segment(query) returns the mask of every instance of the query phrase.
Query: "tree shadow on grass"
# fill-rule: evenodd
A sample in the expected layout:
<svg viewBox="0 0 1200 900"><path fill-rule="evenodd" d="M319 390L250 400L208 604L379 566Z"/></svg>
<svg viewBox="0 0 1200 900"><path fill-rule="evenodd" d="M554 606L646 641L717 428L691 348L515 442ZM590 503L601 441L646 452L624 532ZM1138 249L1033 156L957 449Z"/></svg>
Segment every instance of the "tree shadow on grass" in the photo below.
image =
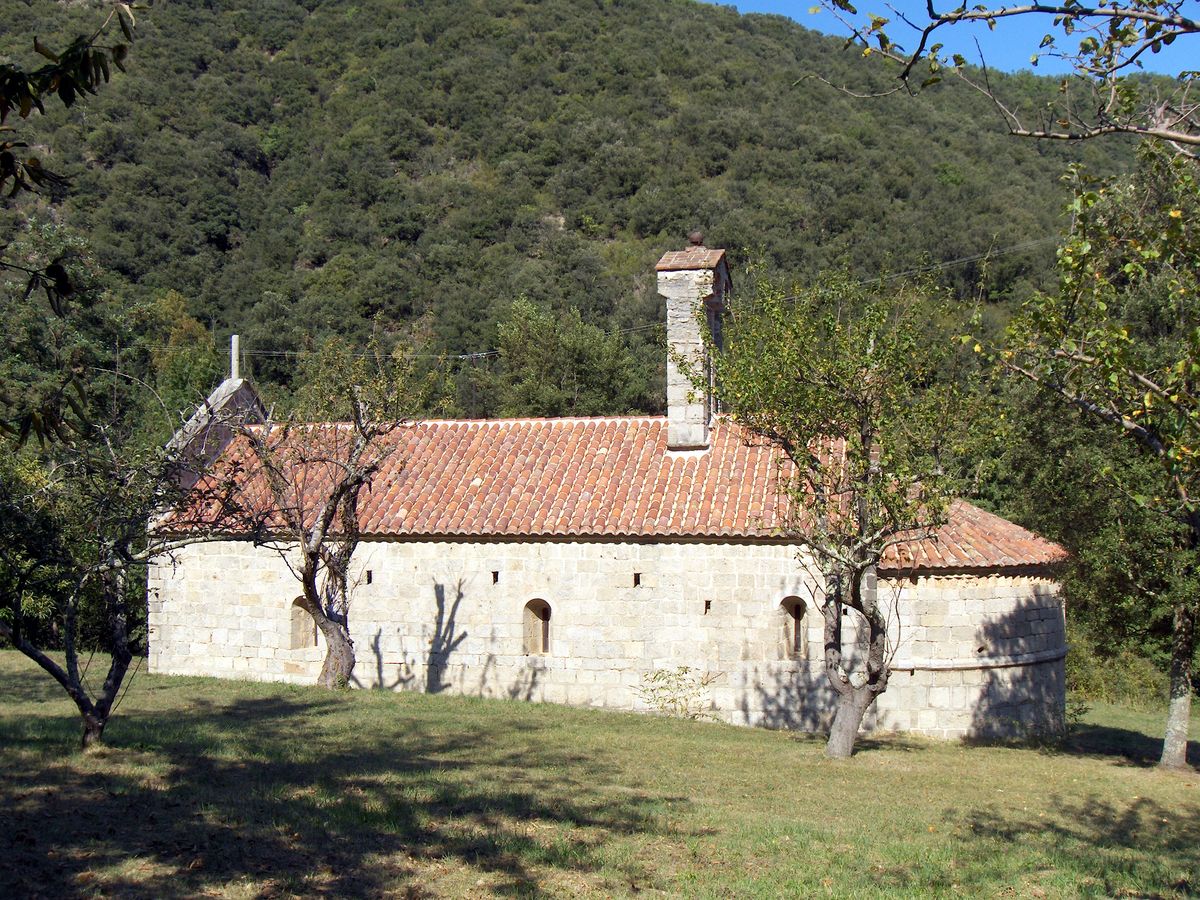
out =
<svg viewBox="0 0 1200 900"><path fill-rule="evenodd" d="M1095 796L1066 798L1053 794L1048 802L1049 815L1033 817L1029 812L1011 812L995 808L968 811L956 817L955 824L967 830L973 838L984 837L1006 844L1035 842L1047 848L1050 865L1084 892L1108 896L1165 896L1169 894L1192 897L1200 888L1200 805L1178 804L1168 808L1148 798L1135 798L1126 806L1119 807Z"/></svg>
<svg viewBox="0 0 1200 900"><path fill-rule="evenodd" d="M859 734L855 741L853 756L857 757L865 753L880 752L900 752L905 753L927 751L930 745L929 739L899 732L868 732ZM797 732L789 735L789 740L795 743L815 748L824 748L828 740L828 734L804 732Z"/></svg>
<svg viewBox="0 0 1200 900"><path fill-rule="evenodd" d="M1159 763L1163 746L1163 739L1130 729L1098 725L1084 724L1073 727L1060 748L1063 752L1078 755L1101 757L1118 757L1123 764L1141 767L1152 767ZM1193 767L1200 767L1200 742L1190 741L1187 750L1187 763Z"/></svg>
<svg viewBox="0 0 1200 900"><path fill-rule="evenodd" d="M141 712L125 715L117 745L86 765L15 756L0 785L7 853L0 861L0 896L60 897L95 891L127 897L182 897L237 886L247 895L293 894L367 897L403 890L420 897L425 882L439 877L482 878L490 893L539 896L547 873L587 875L600 869L599 847L608 837L658 831L663 805L687 801L604 789L613 780L612 767L600 758L564 749L562 740L547 740L537 727L506 716L471 720L475 728L441 718L432 723L395 705L369 709L367 719L348 716L344 699L240 698L203 715ZM633 862L619 876L645 884L653 881Z"/></svg>

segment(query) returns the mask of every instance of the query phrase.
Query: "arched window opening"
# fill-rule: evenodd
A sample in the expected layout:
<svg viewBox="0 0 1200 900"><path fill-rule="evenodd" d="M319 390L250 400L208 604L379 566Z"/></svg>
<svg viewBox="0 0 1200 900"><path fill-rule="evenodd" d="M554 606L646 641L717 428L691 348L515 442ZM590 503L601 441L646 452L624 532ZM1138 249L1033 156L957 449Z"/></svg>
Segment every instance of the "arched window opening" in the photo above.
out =
<svg viewBox="0 0 1200 900"><path fill-rule="evenodd" d="M290 608L290 649L304 649L317 646L317 638L315 622L309 612L297 603L293 602Z"/></svg>
<svg viewBox="0 0 1200 900"><path fill-rule="evenodd" d="M786 615L786 638L787 654L794 656L804 656L806 649L806 629L804 617L806 607L803 600L793 595L782 600L781 606Z"/></svg>
<svg viewBox="0 0 1200 900"><path fill-rule="evenodd" d="M550 631L551 607L544 600L535 599L527 603L524 609L524 651L527 655L538 654L547 654L550 650Z"/></svg>

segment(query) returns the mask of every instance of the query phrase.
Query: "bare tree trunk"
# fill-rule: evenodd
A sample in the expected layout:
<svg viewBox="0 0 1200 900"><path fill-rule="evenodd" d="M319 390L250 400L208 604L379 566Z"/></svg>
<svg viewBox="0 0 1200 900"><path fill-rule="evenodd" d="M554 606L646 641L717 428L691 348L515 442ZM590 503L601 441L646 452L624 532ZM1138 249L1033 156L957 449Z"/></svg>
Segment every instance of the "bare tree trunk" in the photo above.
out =
<svg viewBox="0 0 1200 900"><path fill-rule="evenodd" d="M0 635L10 640L15 647L36 663L60 684L77 707L81 722L81 748L86 750L102 742L104 730L109 719L132 658L128 645L127 612L125 605L123 572L115 571L105 576L105 602L110 612L110 627L112 643L112 660L99 696L94 703L84 687L77 663L73 606L75 599L71 599L72 609L68 614L65 636L67 664L63 667L24 638L19 618L14 629L0 622Z"/></svg>
<svg viewBox="0 0 1200 900"><path fill-rule="evenodd" d="M1187 751L1192 689L1192 664L1196 647L1196 607L1182 600L1177 604L1174 613L1168 711L1165 735L1159 766L1168 769L1184 769L1187 765ZM1200 553L1200 511L1192 509L1186 517L1190 532L1191 565L1195 566L1197 557Z"/></svg>
<svg viewBox="0 0 1200 900"><path fill-rule="evenodd" d="M852 755L855 743L865 715L876 695L866 685L856 688L847 683L847 691L839 693L834 716L826 747L826 756L830 758L847 758Z"/></svg>
<svg viewBox="0 0 1200 900"><path fill-rule="evenodd" d="M353 643L344 626L326 617L327 626L319 626L327 644L327 652L318 681L319 686L331 689L344 689L350 685L355 662Z"/></svg>
<svg viewBox="0 0 1200 900"><path fill-rule="evenodd" d="M85 712L81 714L83 726L82 730L81 749L87 750L101 743L104 729L108 718L101 718L91 712Z"/></svg>
<svg viewBox="0 0 1200 900"><path fill-rule="evenodd" d="M876 598L874 568L869 567L858 573L826 571L826 598L823 605L826 675L837 696L833 720L826 747L826 756L832 758L847 758L852 755L856 739L867 711L878 696L886 690L888 680L886 623L880 613ZM854 685L844 666L842 647L842 611L847 605L861 614L869 629L869 639L864 683ZM844 591L848 585L851 597L846 599Z"/></svg>
<svg viewBox="0 0 1200 900"><path fill-rule="evenodd" d="M1165 738L1159 764L1162 768L1181 769L1187 767L1187 751L1192 689L1192 661L1195 650L1195 611L1182 602L1174 612L1174 631L1170 672L1170 693Z"/></svg>
<svg viewBox="0 0 1200 900"><path fill-rule="evenodd" d="M310 583L315 587L315 579L305 578L304 583L306 593L296 598L295 602L310 614L326 642L327 653L317 682L318 686L330 689L342 689L349 686L355 663L353 644L345 624L332 618L326 614L320 603L309 598L307 594Z"/></svg>
<svg viewBox="0 0 1200 900"><path fill-rule="evenodd" d="M15 647L39 665L61 685L78 709L81 719L81 748L85 750L101 741L104 729L112 709L112 703L128 665L128 659L121 663L115 658L105 682L105 692L98 704L92 702L79 679L61 667L43 652L19 637L14 637L11 632L0 628L0 633L11 639Z"/></svg>

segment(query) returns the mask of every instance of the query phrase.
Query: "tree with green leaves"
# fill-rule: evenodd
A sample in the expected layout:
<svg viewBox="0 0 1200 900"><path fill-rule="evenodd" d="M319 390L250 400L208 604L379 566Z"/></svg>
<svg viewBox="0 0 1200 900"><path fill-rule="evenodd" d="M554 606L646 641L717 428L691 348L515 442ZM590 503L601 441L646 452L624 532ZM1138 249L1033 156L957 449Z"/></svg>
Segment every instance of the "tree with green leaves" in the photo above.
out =
<svg viewBox="0 0 1200 900"><path fill-rule="evenodd" d="M849 757L866 711L887 688L893 648L889 647L889 605L878 589L876 569L892 547L929 537L945 521L952 494L946 464L955 451L970 381L961 365L960 346L951 341L942 305L925 290L882 284L866 287L842 274L791 294L762 283L750 299L732 301L724 331L724 349L711 352L717 395L737 423L779 445L794 468L786 487L792 512L786 531L807 549L823 580L820 605L824 620L825 673L838 699L826 751L830 757ZM854 613L867 650L859 672L843 650L844 611Z"/></svg>
<svg viewBox="0 0 1200 900"><path fill-rule="evenodd" d="M608 333L583 321L578 310L573 308L559 315L523 296L514 301L508 315L498 326L498 351L500 371L494 385L500 415L579 416L627 413L644 402L639 393L637 366L619 334Z"/></svg>
<svg viewBox="0 0 1200 900"><path fill-rule="evenodd" d="M1014 135L1057 140L1079 140L1120 133L1144 136L1170 143L1180 154L1200 155L1200 99L1193 94L1200 71L1183 69L1174 80L1131 77L1142 70L1145 58L1182 39L1200 35L1200 21L1194 0L1103 0L1094 4L1071 2L959 5L926 0L925 17L914 21L899 13L889 17L869 11L861 16L850 0L821 0L849 30L848 42L861 47L864 56L878 55L897 65L898 89L919 90L939 82L946 73L953 74L990 98L1008 129ZM1019 110L992 81L986 66L973 68L963 54L946 51L943 35L958 24L982 23L993 29L1012 17L1044 19L1048 29L1030 60L1035 66L1042 55L1066 61L1072 74L1062 81L1058 99L1029 113ZM912 35L911 50L896 40L901 30Z"/></svg>
<svg viewBox="0 0 1200 900"><path fill-rule="evenodd" d="M1069 3L941 8L927 0L925 21L893 20L869 12L863 19L849 0L822 0L849 28L851 42L898 65L899 89L921 90L951 72L989 96L1013 135L1055 140L1078 140L1116 134L1140 135L1161 149L1144 150L1137 175L1094 185L1075 167L1071 232L1058 252L1059 292L1036 294L1015 321L999 359L1005 367L1129 439L1139 452L1155 462L1163 478L1157 489L1146 493L1140 467L1111 468L1111 487L1132 504L1161 513L1177 535L1170 554L1187 561L1172 578L1157 580L1153 597L1140 598L1144 615L1168 602L1173 611L1168 722L1161 763L1165 767L1185 766L1197 609L1197 549L1200 545L1196 451L1200 425L1196 402L1200 332L1197 314L1196 160L1200 155L1200 101L1192 96L1200 71L1182 70L1174 80L1136 76L1147 55L1200 33L1200 21L1190 0L1116 0L1092 5ZM981 22L992 28L1011 17L1042 17L1051 25L1037 52L1066 60L1072 74L1062 82L1058 101L1040 111L1031 125L993 89L988 72L969 69L963 55L946 52L940 36L960 23ZM918 37L911 51L893 40L896 26L912 28Z"/></svg>
<svg viewBox="0 0 1200 900"><path fill-rule="evenodd" d="M167 535L147 534L146 523L178 500L181 460L162 444L178 423L178 411L163 404L160 389L180 402L206 388L202 367L171 369L178 363L203 357L207 335L174 301L131 307L109 292L85 240L61 225L30 226L10 242L8 251L26 270L44 270L47 260L58 260L71 291L50 304L39 292L29 292L23 271L0 270L0 317L7 325L0 339L0 430L7 439L0 467L0 636L32 659L60 684L80 712L84 747L100 741L144 636L144 584L139 577L151 557L172 552L182 542ZM152 347L160 328L173 332L171 363L164 348ZM212 510L224 509L224 503L210 490L205 498ZM102 679L88 668L97 651L104 670ZM160 369L151 363L153 353L162 354Z"/></svg>
<svg viewBox="0 0 1200 900"><path fill-rule="evenodd" d="M1152 510L1174 524L1184 567L1171 582L1169 598L1174 617L1170 673L1170 700L1161 766L1185 766L1197 617L1200 613L1200 302L1200 176L1193 161L1147 147L1134 176L1099 183L1080 178L1072 207L1073 227L1059 254L1059 291L1035 296L1013 322L999 360L1005 368L1050 392L1126 437L1159 468L1159 481L1151 492L1121 469L1111 471L1111 487L1139 507Z"/></svg>
<svg viewBox="0 0 1200 900"><path fill-rule="evenodd" d="M1149 699L1166 698L1174 626L1173 599L1183 587L1188 558L1179 523L1155 509L1129 501L1129 495L1152 496L1161 489L1160 466L1119 431L1064 403L1049 389L1029 390L1027 384L997 373L995 429L989 429L987 449L981 454L978 500L1065 547L1070 555L1057 571L1067 603L1069 652L1066 671L1068 691L1084 701L1142 705ZM1113 473L1119 472L1122 490L1114 490Z"/></svg>
<svg viewBox="0 0 1200 900"><path fill-rule="evenodd" d="M175 424L167 410L155 407L153 386L122 364L122 348L137 343L128 308L106 292L86 241L61 225L30 222L0 243L0 306L6 326L0 363L0 432L11 440L10 451L0 462L0 636L32 659L62 686L80 712L84 748L99 742L115 708L140 638L138 608L145 598L135 575L150 558L172 552L180 541L146 531L147 523L177 500L180 461L160 445L134 438L145 429L145 415L159 416L160 435ZM45 111L51 97L68 108L109 80L112 68L123 70L135 24L131 6L114 2L100 26L56 52L35 38L32 45L47 62L31 71L10 62L0 63L0 187L10 200L22 193L62 188L66 179L46 167L11 123ZM99 649L108 657L99 687L81 655ZM119 26L125 41L105 43Z"/></svg>
<svg viewBox="0 0 1200 900"><path fill-rule="evenodd" d="M110 80L113 67L122 71L133 39L135 21L131 4L115 1L98 28L71 41L65 49L56 52L33 38L34 51L47 61L32 71L10 62L0 63L0 192L6 191L10 199L25 191L60 189L67 183L63 176L48 169L11 123L14 117L25 120L35 112L46 115L45 99L53 97L68 108L84 97L96 94L99 87ZM23 274L27 279L26 293L43 292L48 302L58 315L76 292L63 259L57 258L40 267L32 267L10 255L8 240L0 243L0 270ZM105 42L117 25L124 39L110 44ZM59 424L52 415L44 426L47 431L54 430Z"/></svg>
<svg viewBox="0 0 1200 900"><path fill-rule="evenodd" d="M118 703L125 678L144 635L140 630L145 593L142 574L148 561L206 537L186 527L177 535L147 533L147 523L179 502L179 459L159 446L137 448L130 443L126 424L92 414L81 432L69 440L52 442L39 454L6 455L0 465L0 635L45 670L75 703L81 719L83 748L99 742ZM208 487L196 501L210 512L205 521L220 530L225 512L231 509L222 485ZM103 678L89 677L89 665L99 649Z"/></svg>

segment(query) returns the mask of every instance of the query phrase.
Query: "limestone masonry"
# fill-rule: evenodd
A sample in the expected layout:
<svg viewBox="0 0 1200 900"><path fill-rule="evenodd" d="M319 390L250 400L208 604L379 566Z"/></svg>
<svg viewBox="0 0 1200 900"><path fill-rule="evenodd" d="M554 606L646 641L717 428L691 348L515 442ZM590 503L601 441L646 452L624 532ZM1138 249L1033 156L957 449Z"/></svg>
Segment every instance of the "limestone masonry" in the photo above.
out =
<svg viewBox="0 0 1200 900"><path fill-rule="evenodd" d="M703 360L698 303L714 329L730 282L723 251L694 247L664 256L658 267L660 291L668 300L668 417L416 422L389 435L398 445L361 504L364 540L356 553L350 617L358 686L468 694L624 709L646 708L641 686L653 672L684 666L712 677L701 698L717 717L733 723L814 730L827 726L834 700L824 674L818 578L802 548L778 536L787 511L778 486L785 468L778 451L715 416L710 398L696 395L673 359ZM1062 549L1002 519L959 501L936 539L912 542L893 553L879 572L879 597L890 609L893 676L866 726L948 737L1013 735L1060 727L1063 718L1065 638L1063 611L1053 572ZM151 671L305 683L315 682L325 651L309 616L292 603L299 586L278 552L240 539L192 545L154 564L148 580ZM240 381L217 389L221 402L253 390ZM238 442L223 434L222 459L237 459Z"/></svg>

